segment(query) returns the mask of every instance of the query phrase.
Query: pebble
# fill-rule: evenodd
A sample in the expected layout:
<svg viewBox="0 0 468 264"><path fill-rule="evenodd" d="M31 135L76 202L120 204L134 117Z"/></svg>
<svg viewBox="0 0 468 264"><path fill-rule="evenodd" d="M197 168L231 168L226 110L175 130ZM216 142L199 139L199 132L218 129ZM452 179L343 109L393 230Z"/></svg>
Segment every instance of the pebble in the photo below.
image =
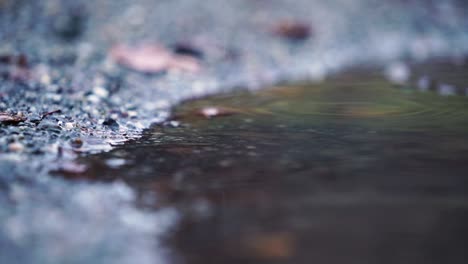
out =
<svg viewBox="0 0 468 264"><path fill-rule="evenodd" d="M97 104L101 101L101 97L98 96L93 94L91 94L86 97L87 101L91 102L92 103Z"/></svg>
<svg viewBox="0 0 468 264"><path fill-rule="evenodd" d="M217 107L205 107L201 109L196 113L206 118L211 118L219 116L226 116L235 114L236 112L235 110Z"/></svg>
<svg viewBox="0 0 468 264"><path fill-rule="evenodd" d="M121 159L115 158L114 159L110 159L106 160L106 165L110 167L111 168L118 168L126 164L126 160L125 159Z"/></svg>
<svg viewBox="0 0 468 264"><path fill-rule="evenodd" d="M74 138L76 139L72 139L70 142L70 145L74 148L81 148L83 145L83 140L80 138Z"/></svg>
<svg viewBox="0 0 468 264"><path fill-rule="evenodd" d="M70 122L66 122L64 125L64 127L66 130L70 130L74 128L74 123Z"/></svg>
<svg viewBox="0 0 468 264"><path fill-rule="evenodd" d="M97 96L103 98L105 98L109 96L109 94L108 90L102 87L98 86L97 86L93 88L93 93Z"/></svg>
<svg viewBox="0 0 468 264"><path fill-rule="evenodd" d="M169 126L174 127L179 127L180 126L180 122L179 121L171 120L173 121L169 121L168 124Z"/></svg>
<svg viewBox="0 0 468 264"><path fill-rule="evenodd" d="M138 112L136 111L127 111L127 113L128 117L133 118L137 117L138 116Z"/></svg>
<svg viewBox="0 0 468 264"><path fill-rule="evenodd" d="M389 81L390 81L397 84L402 84L406 83L409 79L410 75L410 70L409 68L406 64L399 62L391 64L385 69L385 75Z"/></svg>
<svg viewBox="0 0 468 264"><path fill-rule="evenodd" d="M440 84L438 88L438 93L441 95L446 96L455 95L456 93L456 87L452 85L446 84Z"/></svg>
<svg viewBox="0 0 468 264"><path fill-rule="evenodd" d="M49 130L61 130L61 127L57 124L59 123L52 121L44 120L40 122L37 127L40 129Z"/></svg>
<svg viewBox="0 0 468 264"><path fill-rule="evenodd" d="M13 142L15 143L10 143L8 146L9 151L15 152L19 152L24 150L24 145L18 142Z"/></svg>
<svg viewBox="0 0 468 264"><path fill-rule="evenodd" d="M417 86L421 91L425 91L429 90L431 82L431 80L426 76L422 76L417 82Z"/></svg>
<svg viewBox="0 0 468 264"><path fill-rule="evenodd" d="M220 113L219 109L214 107L206 107L201 110L201 114L208 118L210 118L216 116Z"/></svg>
<svg viewBox="0 0 468 264"><path fill-rule="evenodd" d="M112 129L116 129L120 126L119 125L116 120L115 120L111 118L106 118L102 123L102 125L111 127Z"/></svg>

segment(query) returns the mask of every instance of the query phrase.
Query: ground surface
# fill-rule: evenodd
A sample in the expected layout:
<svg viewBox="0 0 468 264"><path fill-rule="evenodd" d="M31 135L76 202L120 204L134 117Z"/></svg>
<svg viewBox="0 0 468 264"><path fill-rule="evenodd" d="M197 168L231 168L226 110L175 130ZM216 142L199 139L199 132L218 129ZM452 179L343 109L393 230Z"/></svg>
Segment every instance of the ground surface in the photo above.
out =
<svg viewBox="0 0 468 264"><path fill-rule="evenodd" d="M107 153L85 157L79 161L88 166L87 172L73 176L101 181L123 179L138 192L140 205L151 208L165 206L176 207L181 217L173 242L177 249L175 254L186 263L465 263L468 259L465 249L466 245L468 206L467 156L468 152L467 96L443 95L427 91L418 91L418 86L394 86L376 75L351 72L316 85L276 87L252 94L247 92L224 95L186 103L179 107L171 121L147 131L141 138ZM466 78L462 69L451 73L452 77ZM207 118L215 108L219 114Z"/></svg>
<svg viewBox="0 0 468 264"><path fill-rule="evenodd" d="M407 80L408 68L397 61L404 59L420 60L441 56L452 58L461 63L467 47L468 35L463 1L439 1L433 4L422 1L402 1L383 3L369 0L316 2L312 1L234 1L230 2L181 0L175 1L62 1L58 0L26 1L1 0L0 6L0 107L2 122L0 129L0 263L150 263L167 261L159 239L179 217L175 210L148 211L134 207L136 193L122 182L107 183L73 182L51 177L49 172L80 173L85 169L73 161L77 156L109 150L114 145L136 137L152 123L164 121L169 115L170 108L183 100L239 87L254 89L284 80L319 80L346 67L364 63L384 66L391 80L401 82ZM127 61L140 55L142 44L151 45L151 58L169 54L170 59L163 62L163 71L154 72L154 59L150 73ZM112 52L117 44L136 45L123 55ZM454 84L449 83L436 89L450 93ZM154 42L168 53L154 52ZM191 57L183 59L176 54Z"/></svg>

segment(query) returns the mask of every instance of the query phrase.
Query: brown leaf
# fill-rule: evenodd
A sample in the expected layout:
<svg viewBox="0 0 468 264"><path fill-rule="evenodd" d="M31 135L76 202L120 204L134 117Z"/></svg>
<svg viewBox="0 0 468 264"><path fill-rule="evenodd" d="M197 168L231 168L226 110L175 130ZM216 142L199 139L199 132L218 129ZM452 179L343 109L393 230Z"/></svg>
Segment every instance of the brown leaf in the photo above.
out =
<svg viewBox="0 0 468 264"><path fill-rule="evenodd" d="M302 22L285 20L278 23L272 28L272 32L278 36L292 40L305 40L310 37L312 31L310 26Z"/></svg>
<svg viewBox="0 0 468 264"><path fill-rule="evenodd" d="M16 65L21 68L27 68L29 65L27 57L23 54L22 54L18 56L17 55L16 61Z"/></svg>
<svg viewBox="0 0 468 264"><path fill-rule="evenodd" d="M52 115L56 113L61 113L61 110L59 109L55 110L49 112L45 112L41 117L41 121L42 120L47 117L47 116Z"/></svg>
<svg viewBox="0 0 468 264"><path fill-rule="evenodd" d="M246 239L246 246L254 252L258 256L264 258L272 258L270 259L279 258L287 258L293 255L294 247L294 238L291 233L283 232L279 232L277 233L273 233L257 234Z"/></svg>
<svg viewBox="0 0 468 264"><path fill-rule="evenodd" d="M4 64L16 66L20 68L27 68L29 64L28 61L27 57L23 54L21 54L16 56L14 55L0 55L0 64Z"/></svg>
<svg viewBox="0 0 468 264"><path fill-rule="evenodd" d="M11 125L15 125L21 122L23 122L27 119L24 116L20 115L14 115L3 112L0 112L0 123L2 124Z"/></svg>
<svg viewBox="0 0 468 264"><path fill-rule="evenodd" d="M149 73L157 73L168 70L179 70L189 72L198 72L200 69L200 64L195 58L188 56L175 54L164 47L156 44L152 45L146 44L144 45L136 46L134 47L122 45L118 45L112 48L110 53L112 58L118 63L129 68L142 72Z"/></svg>

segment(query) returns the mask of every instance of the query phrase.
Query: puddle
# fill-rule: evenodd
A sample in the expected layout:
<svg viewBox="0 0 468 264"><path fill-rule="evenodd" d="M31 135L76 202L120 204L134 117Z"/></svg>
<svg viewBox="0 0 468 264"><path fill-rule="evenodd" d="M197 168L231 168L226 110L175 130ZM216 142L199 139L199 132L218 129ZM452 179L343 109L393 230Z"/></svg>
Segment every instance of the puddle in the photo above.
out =
<svg viewBox="0 0 468 264"><path fill-rule="evenodd" d="M139 194L141 207L176 207L182 214L182 225L170 241L182 262L191 263L466 263L468 257L465 247L468 224L468 99L463 96L442 96L434 92L420 92L415 85L393 85L376 73L348 72L319 84L274 87L253 93L247 91L221 95L188 102L175 109L173 121L154 127L141 138L110 152L84 158L80 162L89 166L83 177L104 180L122 179L135 188Z"/></svg>

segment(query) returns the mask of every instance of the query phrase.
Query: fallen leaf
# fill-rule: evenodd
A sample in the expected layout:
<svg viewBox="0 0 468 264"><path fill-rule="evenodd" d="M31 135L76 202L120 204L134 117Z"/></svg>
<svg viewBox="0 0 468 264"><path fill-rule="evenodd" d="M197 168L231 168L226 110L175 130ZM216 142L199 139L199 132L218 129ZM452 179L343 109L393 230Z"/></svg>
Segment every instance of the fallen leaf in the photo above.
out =
<svg viewBox="0 0 468 264"><path fill-rule="evenodd" d="M304 40L310 37L311 33L311 27L308 25L302 22L286 20L278 23L273 27L272 32L278 36L292 40Z"/></svg>
<svg viewBox="0 0 468 264"><path fill-rule="evenodd" d="M14 55L0 55L0 64L4 64L16 66L20 68L27 68L29 64L28 61L27 57L23 54L21 54L16 56Z"/></svg>
<svg viewBox="0 0 468 264"><path fill-rule="evenodd" d="M1 74L8 79L13 80L20 81L24 81L29 80L31 76L29 68L29 63L27 58L24 54L14 55L8 54L0 55L0 65L2 70Z"/></svg>
<svg viewBox="0 0 468 264"><path fill-rule="evenodd" d="M57 113L61 113L61 110L59 109L55 110L52 111L48 112L47 112L42 115L40 120L42 121L43 119L50 115Z"/></svg>
<svg viewBox="0 0 468 264"><path fill-rule="evenodd" d="M293 255L294 247L294 239L291 233L284 232L275 233L257 234L246 239L245 244L249 249L253 250L257 256L264 258L269 258L273 259L278 258L287 258Z"/></svg>
<svg viewBox="0 0 468 264"><path fill-rule="evenodd" d="M138 46L131 47L133 46L118 45L112 48L110 53L112 58L119 64L138 71L148 73L157 73L168 70L179 70L189 72L198 72L200 69L200 65L197 59L189 56L176 54L168 50L164 47L156 44L152 45L146 44Z"/></svg>
<svg viewBox="0 0 468 264"><path fill-rule="evenodd" d="M0 123L2 124L11 125L15 125L21 122L27 121L26 120L26 118L24 116L20 115L14 115L3 112L0 112Z"/></svg>

